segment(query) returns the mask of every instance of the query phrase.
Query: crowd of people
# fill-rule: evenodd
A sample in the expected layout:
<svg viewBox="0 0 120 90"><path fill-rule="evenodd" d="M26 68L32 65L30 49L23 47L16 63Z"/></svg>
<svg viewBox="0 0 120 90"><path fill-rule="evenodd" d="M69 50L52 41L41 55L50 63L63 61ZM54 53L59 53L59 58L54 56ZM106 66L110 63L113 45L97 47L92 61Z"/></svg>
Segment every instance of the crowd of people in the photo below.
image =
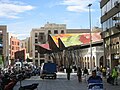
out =
<svg viewBox="0 0 120 90"><path fill-rule="evenodd" d="M108 83L112 84L113 85L118 85L118 79L119 73L117 72L119 72L117 67L115 66L111 71L109 67L105 68L106 67L101 68L97 67L94 69L93 68L92 75L94 72L97 78L99 75L99 78L102 78L100 79L105 78L106 78ZM83 69L82 70L79 66L77 71L78 81L81 82L82 80L82 75L85 79L85 81L88 81L90 78L91 77L88 78L89 75L90 77L89 72L87 68L86 70L86 67ZM94 75L93 74L93 76L94 76Z"/></svg>
<svg viewBox="0 0 120 90"><path fill-rule="evenodd" d="M101 67L103 68L95 67L92 71L92 73L90 73L88 69L86 67L83 69L79 67L77 69L77 73L78 81L80 82L84 81L83 80L82 81L83 77L85 82L89 82L88 81L91 77L95 77L95 79L98 78L96 79L102 80L103 78L107 80L108 83L114 85L118 85L118 79L119 73L119 69L115 66L111 71L109 67ZM70 74L72 71L72 70L70 67L66 69L67 77L68 80L70 80Z"/></svg>
<svg viewBox="0 0 120 90"><path fill-rule="evenodd" d="M9 68L6 70L0 68L0 90L13 90L13 88L19 80L20 81L21 81L27 78L30 78L32 76L39 75L40 73L40 69L38 68L34 68L30 66L26 67L23 67L20 69L19 70L13 67L11 68Z"/></svg>

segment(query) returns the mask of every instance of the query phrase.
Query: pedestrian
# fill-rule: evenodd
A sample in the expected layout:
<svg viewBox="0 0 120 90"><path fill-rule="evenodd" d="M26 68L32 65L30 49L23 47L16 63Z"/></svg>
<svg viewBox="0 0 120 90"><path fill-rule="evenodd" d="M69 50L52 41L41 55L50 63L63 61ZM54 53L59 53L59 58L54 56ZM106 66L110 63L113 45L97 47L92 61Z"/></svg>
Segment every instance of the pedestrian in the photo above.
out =
<svg viewBox="0 0 120 90"><path fill-rule="evenodd" d="M89 74L88 71L88 70L85 66L85 68L83 73L85 80L86 82Z"/></svg>
<svg viewBox="0 0 120 90"><path fill-rule="evenodd" d="M102 69L103 77L106 78L106 68L104 66Z"/></svg>
<svg viewBox="0 0 120 90"><path fill-rule="evenodd" d="M87 81L89 82L91 80L96 80L102 82L102 78L101 77L97 75L96 70L93 70L92 72L92 76L89 77Z"/></svg>
<svg viewBox="0 0 120 90"><path fill-rule="evenodd" d="M97 76L100 76L102 79L102 74L99 68L100 67L97 67L96 72Z"/></svg>
<svg viewBox="0 0 120 90"><path fill-rule="evenodd" d="M110 75L110 71L111 73L109 66L108 66L106 70L107 79Z"/></svg>
<svg viewBox="0 0 120 90"><path fill-rule="evenodd" d="M0 90L3 90L3 78L4 76L3 71L0 67Z"/></svg>
<svg viewBox="0 0 120 90"><path fill-rule="evenodd" d="M88 90L103 90L103 82L101 77L97 75L96 70L92 71L92 76L89 77L87 81L88 81Z"/></svg>
<svg viewBox="0 0 120 90"><path fill-rule="evenodd" d="M66 67L67 79L70 80L70 74L72 71L72 69L70 67L70 65L67 69Z"/></svg>
<svg viewBox="0 0 120 90"><path fill-rule="evenodd" d="M114 68L113 68L112 73L113 83L112 81L113 86L114 84L118 85L118 74L117 67L116 67Z"/></svg>
<svg viewBox="0 0 120 90"><path fill-rule="evenodd" d="M81 75L82 77L82 72L80 67L78 67L77 71L78 81L81 82L82 80Z"/></svg>

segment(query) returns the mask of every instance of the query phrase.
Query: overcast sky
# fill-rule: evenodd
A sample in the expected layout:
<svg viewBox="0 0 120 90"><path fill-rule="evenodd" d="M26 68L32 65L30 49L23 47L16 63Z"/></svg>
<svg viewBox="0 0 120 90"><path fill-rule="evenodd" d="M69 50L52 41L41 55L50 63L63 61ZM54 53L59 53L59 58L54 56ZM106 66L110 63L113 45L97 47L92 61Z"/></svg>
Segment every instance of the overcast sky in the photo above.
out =
<svg viewBox="0 0 120 90"><path fill-rule="evenodd" d="M92 19L92 27L96 26L100 26L100 19L101 13L99 0L0 0L0 25L7 25L8 27L8 31L15 34L18 34L19 38L19 39L23 39L29 36L32 29L33 28L38 28L42 26L48 22L53 23L63 24L67 24L67 28L89 28L89 14L87 5L91 3L92 3L91 9Z"/></svg>

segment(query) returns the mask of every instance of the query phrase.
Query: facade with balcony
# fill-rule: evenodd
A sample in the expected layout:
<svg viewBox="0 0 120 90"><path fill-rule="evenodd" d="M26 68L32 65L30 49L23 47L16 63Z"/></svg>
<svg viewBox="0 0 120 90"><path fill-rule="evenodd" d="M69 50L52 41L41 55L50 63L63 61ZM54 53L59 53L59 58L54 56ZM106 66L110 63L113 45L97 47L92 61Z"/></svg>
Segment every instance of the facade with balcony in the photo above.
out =
<svg viewBox="0 0 120 90"><path fill-rule="evenodd" d="M120 0L101 0L100 4L101 10L101 21L103 32L102 31L101 35L104 41L104 64L106 67L106 65L111 67L112 68L117 65L117 66L120 65Z"/></svg>

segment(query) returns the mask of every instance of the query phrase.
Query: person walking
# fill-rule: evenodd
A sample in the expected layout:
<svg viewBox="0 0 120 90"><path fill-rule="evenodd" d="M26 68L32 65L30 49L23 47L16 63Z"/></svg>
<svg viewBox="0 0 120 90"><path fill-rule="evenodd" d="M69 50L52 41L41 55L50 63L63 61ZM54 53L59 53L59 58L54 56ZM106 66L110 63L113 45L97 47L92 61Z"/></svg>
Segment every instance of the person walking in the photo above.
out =
<svg viewBox="0 0 120 90"><path fill-rule="evenodd" d="M82 80L81 75L82 77L82 72L80 67L78 67L77 71L78 81L81 82Z"/></svg>
<svg viewBox="0 0 120 90"><path fill-rule="evenodd" d="M117 67L115 67L114 69L113 67L112 73L113 83L112 81L113 86L114 84L118 85L118 79L117 81L118 77Z"/></svg>
<svg viewBox="0 0 120 90"><path fill-rule="evenodd" d="M88 75L89 75L88 70L85 66L85 68L83 73L84 75L85 81L87 81Z"/></svg>
<svg viewBox="0 0 120 90"><path fill-rule="evenodd" d="M67 69L66 67L67 79L70 80L70 74L72 71L72 69L70 67L70 65Z"/></svg>
<svg viewBox="0 0 120 90"><path fill-rule="evenodd" d="M102 69L103 77L106 78L106 68L104 66Z"/></svg>

